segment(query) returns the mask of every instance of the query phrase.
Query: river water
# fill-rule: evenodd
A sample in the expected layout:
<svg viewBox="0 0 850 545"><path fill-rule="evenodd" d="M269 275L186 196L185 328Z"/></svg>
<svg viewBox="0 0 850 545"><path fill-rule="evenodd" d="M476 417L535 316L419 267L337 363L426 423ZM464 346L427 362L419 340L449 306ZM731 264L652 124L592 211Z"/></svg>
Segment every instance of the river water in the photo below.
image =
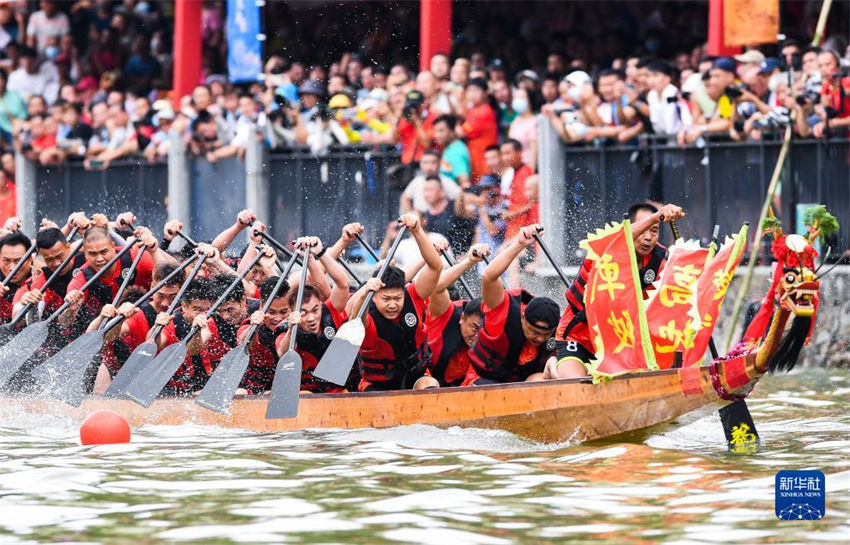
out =
<svg viewBox="0 0 850 545"><path fill-rule="evenodd" d="M490 545L588 543L850 543L850 372L816 370L783 377L765 377L751 398L750 406L763 442L760 453L747 456L727 454L720 422L716 415L686 426L662 425L625 443L599 442L576 445L539 445L503 432L416 427L346 432L311 432L263 435L211 427L145 427L135 430L132 444L80 447L75 422L25 414L3 422L0 431L0 543L402 543ZM827 475L827 515L821 521L779 522L773 514L774 474L780 469L820 469Z"/></svg>

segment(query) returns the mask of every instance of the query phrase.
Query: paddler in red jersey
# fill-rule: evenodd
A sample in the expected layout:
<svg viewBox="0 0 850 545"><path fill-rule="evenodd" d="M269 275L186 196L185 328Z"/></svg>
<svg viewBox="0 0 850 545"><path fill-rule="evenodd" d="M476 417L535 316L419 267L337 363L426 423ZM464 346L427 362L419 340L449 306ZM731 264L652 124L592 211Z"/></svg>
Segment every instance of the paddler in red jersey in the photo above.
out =
<svg viewBox="0 0 850 545"><path fill-rule="evenodd" d="M348 315L355 316L369 291L376 292L367 312L363 316L365 338L360 350L360 367L362 379L359 386L359 391L380 391L426 387L423 383L417 381L423 376L430 361L430 355L425 324L428 300L438 283L442 268L441 258L421 224L420 218L414 214L405 214L399 220L414 239L425 262L425 266L413 282L405 285L405 272L397 267L389 265L382 278L370 278L366 283L352 298Z"/></svg>
<svg viewBox="0 0 850 545"><path fill-rule="evenodd" d="M469 369L469 348L473 345L484 322L484 312L481 307L481 298L451 300L448 289L467 271L482 261L484 257L490 255L490 248L485 244L477 244L472 246L462 260L442 272L436 290L429 300L426 322L429 347L431 351L431 363L428 369L428 376L431 380L426 387L443 387L460 386L464 381ZM448 243L442 242L435 244L448 249Z"/></svg>
<svg viewBox="0 0 850 545"><path fill-rule="evenodd" d="M555 343L553 337L560 313L557 303L547 297L535 297L524 289L505 290L500 279L512 262L534 242L534 233L543 233L540 225L530 225L520 229L519 234L497 254L482 274L482 296L485 319L477 338L470 351L470 367L463 385L481 385L542 379L545 362L554 353Z"/></svg>
<svg viewBox="0 0 850 545"><path fill-rule="evenodd" d="M78 253L75 258L68 263L65 268L42 294L41 290L45 285L47 280L68 256L72 249L64 234L59 228L49 227L39 231L35 241L37 252L43 264L39 272L28 286L22 286L15 295L13 316L17 314L26 304L38 305L43 302L42 316L50 315L63 304L67 288L73 276L73 271L85 263L85 258L82 253Z"/></svg>
<svg viewBox="0 0 850 545"><path fill-rule="evenodd" d="M359 380L359 374L355 366L345 387L341 387L313 376L313 371L329 346L339 328L347 319L345 307L350 295L348 275L341 265L324 248L320 239L316 237L303 237L295 241L296 248L300 250L309 245L315 258L309 261L309 283L305 285L301 308L296 308L298 293L293 284L288 297L289 313L287 331L277 337L275 344L278 359L289 350L290 336L293 326L297 324L296 350L302 359L302 368L301 391L315 393L334 393L343 392L349 389L356 390ZM325 272L334 283L332 288L328 285ZM330 296L324 301L322 292L330 291Z"/></svg>
<svg viewBox="0 0 850 545"><path fill-rule="evenodd" d="M119 250L112 238L104 222L96 222L94 215L92 220L95 225L88 228L83 236L83 251L86 258L86 263L69 283L65 300L70 303L69 309L57 319L63 327L68 328L70 334L75 337L82 333L91 320L98 316L103 306L111 302L118 290L133 260L139 251L145 251L148 255L143 256L134 273L132 284L146 290L150 288L153 268L157 265L176 262L171 256L159 248L158 242L148 229L141 227L135 229L141 248L133 248L116 263L96 282L83 293L80 289L88 279L114 257Z"/></svg>
<svg viewBox="0 0 850 545"><path fill-rule="evenodd" d="M32 241L19 231L14 231L0 238L0 272L4 279L8 276L31 247ZM32 258L28 257L28 261L10 281L4 286L0 286L0 322L9 322L13 316L13 301L18 291L23 290L30 291Z"/></svg>
<svg viewBox="0 0 850 545"><path fill-rule="evenodd" d="M587 376L587 367L595 357L595 352L587 322L584 304L584 292L593 261L586 259L566 293L567 307L559 323L556 335L556 355L547 362L545 374L546 379L575 378ZM641 203L631 206L628 212L639 270L639 278L645 299L653 283L659 277L666 261L667 249L658 243L661 222L677 220L685 215L681 207L673 204L668 204L659 209L649 203Z"/></svg>
<svg viewBox="0 0 850 545"><path fill-rule="evenodd" d="M248 393L253 394L262 393L271 389L277 362L275 340L281 332L280 328L286 326L286 321L290 312L288 301L290 286L287 280L283 281L278 290L274 291L280 276L273 276L264 280L259 286L260 296L260 306L271 297L273 300L267 312L263 314L262 309L254 311L240 327L237 333L237 343L241 344L245 339L247 333L252 325L258 326L249 348L249 363L237 393L242 394Z"/></svg>

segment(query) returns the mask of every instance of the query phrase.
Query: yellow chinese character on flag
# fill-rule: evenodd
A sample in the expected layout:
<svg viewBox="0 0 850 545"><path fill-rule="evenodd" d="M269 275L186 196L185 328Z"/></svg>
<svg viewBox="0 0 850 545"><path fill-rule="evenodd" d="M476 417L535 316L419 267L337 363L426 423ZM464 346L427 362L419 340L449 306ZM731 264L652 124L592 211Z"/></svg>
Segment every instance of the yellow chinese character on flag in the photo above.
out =
<svg viewBox="0 0 850 545"><path fill-rule="evenodd" d="M619 342L618 346L613 350L613 354L617 354L625 348L634 348L635 338L635 333L631 317L628 311L622 309L621 314L621 318L616 317L613 310L606 321L612 327Z"/></svg>

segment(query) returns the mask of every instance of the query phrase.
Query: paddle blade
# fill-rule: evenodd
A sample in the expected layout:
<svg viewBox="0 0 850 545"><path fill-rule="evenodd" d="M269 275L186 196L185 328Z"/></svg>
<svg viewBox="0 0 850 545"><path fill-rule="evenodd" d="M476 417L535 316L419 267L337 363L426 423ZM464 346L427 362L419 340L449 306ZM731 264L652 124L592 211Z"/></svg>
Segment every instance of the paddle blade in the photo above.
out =
<svg viewBox="0 0 850 545"><path fill-rule="evenodd" d="M365 328L361 320L347 321L338 331L313 373L315 377L331 382L340 386L344 386L348 380L353 364L365 337Z"/></svg>
<svg viewBox="0 0 850 545"><path fill-rule="evenodd" d="M297 417L302 373L302 357L294 350L290 350L278 360L276 368L265 419L286 418Z"/></svg>
<svg viewBox="0 0 850 545"><path fill-rule="evenodd" d="M166 347L132 382L126 391L126 397L145 407L149 407L178 369L187 356L187 348L185 343L181 342Z"/></svg>
<svg viewBox="0 0 850 545"><path fill-rule="evenodd" d="M18 325L13 326L10 324L4 324L0 326L0 347L4 346L7 343L18 333L19 329Z"/></svg>
<svg viewBox="0 0 850 545"><path fill-rule="evenodd" d="M114 398L123 398L127 389L131 383L148 364L156 357L157 349L156 343L152 341L148 341L136 347L136 348L121 367L104 394L105 397Z"/></svg>
<svg viewBox="0 0 850 545"><path fill-rule="evenodd" d="M51 357L37 370L36 377L40 384L43 392L50 397L54 397L75 406L79 406L83 398L89 391L93 376L91 372L94 365L93 360L102 348L104 334L102 330L85 333Z"/></svg>
<svg viewBox="0 0 850 545"><path fill-rule="evenodd" d="M9 380L33 355L41 346L47 338L49 325L47 322L36 322L23 330L5 345L0 348L0 386L5 385Z"/></svg>
<svg viewBox="0 0 850 545"><path fill-rule="evenodd" d="M249 364L249 356L243 344L229 351L222 359L195 401L198 405L223 414L229 413L231 402Z"/></svg>

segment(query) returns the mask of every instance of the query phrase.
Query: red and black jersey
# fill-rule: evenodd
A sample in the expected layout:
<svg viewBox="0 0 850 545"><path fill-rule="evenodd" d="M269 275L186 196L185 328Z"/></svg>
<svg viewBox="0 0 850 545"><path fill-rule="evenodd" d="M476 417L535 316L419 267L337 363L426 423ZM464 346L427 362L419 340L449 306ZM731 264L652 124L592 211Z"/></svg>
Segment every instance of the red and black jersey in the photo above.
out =
<svg viewBox="0 0 850 545"><path fill-rule="evenodd" d="M429 347L431 351L431 363L429 367L430 375L437 380L442 387L462 385L470 364L469 357L469 349L461 335L460 322L466 300L453 301L441 316L429 315L426 320Z"/></svg>
<svg viewBox="0 0 850 545"><path fill-rule="evenodd" d="M370 304L365 332L365 338L359 353L361 359L360 368L362 378L372 386L383 389L400 389L411 386L410 379L421 375L430 363L430 352L425 324L427 301L416 292L415 283L409 283L405 289L405 296L401 312L397 321L391 321L381 315L374 303Z"/></svg>
<svg viewBox="0 0 850 545"><path fill-rule="evenodd" d="M41 314L46 316L50 315L54 312L63 304L68 286L73 278L73 271L85 264L85 256L78 252L71 263L71 266L66 274L58 275L44 292L43 301L43 310ZM54 271L46 267L42 267L41 271L35 276L28 288L18 289L14 297L14 304L20 303L24 295L29 291L41 289L46 285L47 281Z"/></svg>
<svg viewBox="0 0 850 545"><path fill-rule="evenodd" d="M585 290L593 262L587 258L566 293L567 306L556 331L556 338L560 340L573 339L590 352L594 352L586 317L584 300ZM647 298L647 292L652 288L652 284L660 275L666 260L667 248L657 243L652 252L647 256L643 258L642 265L638 272L644 297Z"/></svg>
<svg viewBox="0 0 850 545"><path fill-rule="evenodd" d="M534 298L526 289L505 290L502 302L493 309L485 308L485 320L476 340L469 352L470 363L479 377L498 382L514 382L523 381L531 375L543 371L546 360L554 353L555 345L554 338L537 347L527 342L522 329L522 317L525 307Z"/></svg>
<svg viewBox="0 0 850 545"><path fill-rule="evenodd" d="M223 319L218 313L212 315L212 317L215 321L222 342L230 348L234 348L238 344L237 339L237 334L241 326L241 324L235 326Z"/></svg>
<svg viewBox="0 0 850 545"><path fill-rule="evenodd" d="M202 388L220 360L227 353L228 349L220 339L216 328L215 321L210 318L207 323L211 334L210 340L204 346L199 354L192 356L188 355L165 387L165 393L180 395L191 393ZM189 332L192 326L183 316L181 311L177 311L171 323L161 331L166 340L163 347L180 342Z"/></svg>
<svg viewBox="0 0 850 545"><path fill-rule="evenodd" d="M10 282L6 285L9 289L0 299L0 322L10 322L13 316L13 305L18 292L22 290L24 293L31 290L32 277L28 277L20 284Z"/></svg>
<svg viewBox="0 0 850 545"><path fill-rule="evenodd" d="M103 306L111 303L118 291L138 252L143 250L134 247L115 264L112 274L102 276L86 290L83 305L75 326L71 328L70 334L75 337L82 333L79 329L80 325L84 328L92 320L98 316ZM140 261L132 278L131 283L145 290L150 289L153 267L153 261L150 255L144 255ZM87 263L76 271L67 288L67 292L78 290L93 277L96 271ZM116 248L116 253L122 249Z"/></svg>
<svg viewBox="0 0 850 545"><path fill-rule="evenodd" d="M127 334L104 344L101 354L103 363L114 377L135 349L146 341L149 330L154 326L157 312L148 301L139 306L139 311L125 321L129 330Z"/></svg>
<svg viewBox="0 0 850 545"><path fill-rule="evenodd" d="M275 341L278 335L263 324L257 328L256 335L249 348L249 364L242 380L240 386L253 394L260 393L270 390L273 382L277 361ZM245 319L239 329L237 335L241 334L251 328L250 319ZM283 327L277 331L286 331Z"/></svg>
<svg viewBox="0 0 850 545"><path fill-rule="evenodd" d="M346 320L345 313L337 310L329 301L325 301L322 307L319 334L310 333L299 328L296 337L296 352L301 356L302 364L301 390L309 391L315 393L337 393L347 390L356 390L359 379L358 367L354 366L345 387L341 387L313 376L313 372L339 329ZM287 350L289 346L282 346L286 334L281 334L275 342L279 353Z"/></svg>

